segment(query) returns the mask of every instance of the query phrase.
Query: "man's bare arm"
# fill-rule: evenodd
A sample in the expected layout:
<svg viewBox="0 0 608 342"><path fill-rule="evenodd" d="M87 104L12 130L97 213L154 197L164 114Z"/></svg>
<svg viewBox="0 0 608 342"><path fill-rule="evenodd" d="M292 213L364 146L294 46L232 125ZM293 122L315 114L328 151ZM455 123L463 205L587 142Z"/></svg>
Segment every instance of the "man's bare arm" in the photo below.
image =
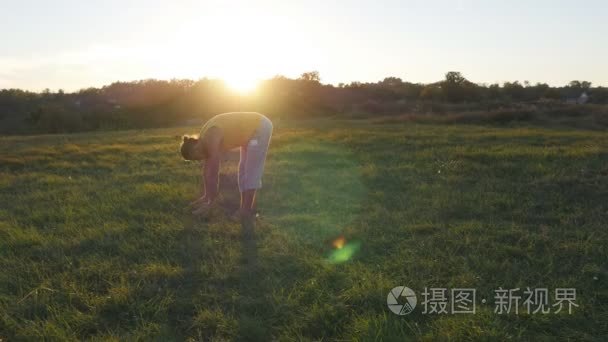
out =
<svg viewBox="0 0 608 342"><path fill-rule="evenodd" d="M215 127L211 127L204 136L207 153L207 158L204 167L203 176L205 187L205 198L211 203L216 199L218 192L219 179L220 159L221 149L222 133L220 129Z"/></svg>

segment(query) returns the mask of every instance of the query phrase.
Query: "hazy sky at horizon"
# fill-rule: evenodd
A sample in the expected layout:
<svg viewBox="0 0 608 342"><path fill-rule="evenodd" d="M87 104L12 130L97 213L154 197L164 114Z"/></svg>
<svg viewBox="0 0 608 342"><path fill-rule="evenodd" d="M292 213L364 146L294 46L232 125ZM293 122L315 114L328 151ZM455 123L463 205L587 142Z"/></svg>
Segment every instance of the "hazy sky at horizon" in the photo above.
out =
<svg viewBox="0 0 608 342"><path fill-rule="evenodd" d="M279 74L294 77L306 71L318 70L324 83L380 80L387 76L396 76L411 82L432 82L443 78L444 73L451 70L460 71L470 80L481 84L517 80L562 85L574 79L591 81L595 85L608 86L608 19L608 0L589 0L581 4L575 1L553 0L451 0L404 0L370 1L366 0L308 1L251 0L232 1L154 0L58 1L0 0L0 88L21 88L38 91L47 88L71 91L90 86L100 86L119 80L219 77L235 84L242 84Z"/></svg>

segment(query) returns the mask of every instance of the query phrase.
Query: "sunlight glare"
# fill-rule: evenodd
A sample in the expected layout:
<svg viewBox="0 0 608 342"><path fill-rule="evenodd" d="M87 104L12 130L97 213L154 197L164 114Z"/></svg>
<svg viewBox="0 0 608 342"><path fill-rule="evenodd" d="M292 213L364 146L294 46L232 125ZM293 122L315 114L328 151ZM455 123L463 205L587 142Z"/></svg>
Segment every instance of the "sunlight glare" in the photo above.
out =
<svg viewBox="0 0 608 342"><path fill-rule="evenodd" d="M304 70L310 69L320 64L318 59L321 54L315 48L304 45L304 33L293 30L290 22L284 18L277 18L254 7L243 8L237 11L229 7L219 6L212 9L207 20L182 22L173 34L173 39L160 50L153 46L140 52L148 61L145 66L154 72L155 77L164 78L194 78L205 77L223 80L228 87L238 93L245 94L253 92L261 81L279 74L292 77L299 75ZM230 17L230 24L226 23L226 17Z"/></svg>
<svg viewBox="0 0 608 342"><path fill-rule="evenodd" d="M259 82L260 81L253 77L247 77L247 75L234 75L232 76L228 76L223 78L224 81L229 88L237 92L242 94L246 94L251 92L255 90Z"/></svg>

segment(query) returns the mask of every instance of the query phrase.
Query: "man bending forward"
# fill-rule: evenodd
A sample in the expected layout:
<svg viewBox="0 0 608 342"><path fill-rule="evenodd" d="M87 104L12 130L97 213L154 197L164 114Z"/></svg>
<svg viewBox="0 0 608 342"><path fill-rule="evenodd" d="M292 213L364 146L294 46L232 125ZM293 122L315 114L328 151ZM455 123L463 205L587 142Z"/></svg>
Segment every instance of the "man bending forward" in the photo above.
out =
<svg viewBox="0 0 608 342"><path fill-rule="evenodd" d="M272 122L262 114L254 112L234 112L216 115L206 122L202 129L198 138L184 136L181 148L181 153L184 159L204 161L202 171L205 191L202 196L190 204L194 207L193 215L204 214L213 203L218 194L218 185L221 153L239 147L240 149L240 158L238 176L238 184L241 195L241 202L238 214L242 218L248 218L254 216L256 190L261 188L265 161L273 129Z"/></svg>

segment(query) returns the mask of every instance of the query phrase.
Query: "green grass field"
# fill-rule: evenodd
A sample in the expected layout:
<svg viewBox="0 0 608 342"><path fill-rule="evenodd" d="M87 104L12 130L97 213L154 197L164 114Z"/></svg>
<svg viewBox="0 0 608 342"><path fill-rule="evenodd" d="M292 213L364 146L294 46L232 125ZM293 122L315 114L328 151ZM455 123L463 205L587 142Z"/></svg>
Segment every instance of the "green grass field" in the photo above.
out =
<svg viewBox="0 0 608 342"><path fill-rule="evenodd" d="M608 334L608 133L561 129L443 125L325 121L276 124L260 198L255 240L242 239L240 224L229 221L230 211L238 206L234 160L222 165L221 203L207 220L195 219L183 208L199 193L199 165L182 161L177 152L181 134L196 133L196 127L65 135L0 137L0 340L37 340L45 337L51 340L324 340L537 340L542 339L603 340ZM573 313L527 314L520 303L519 314L495 314L494 290L500 288L549 288L552 301L554 288L576 288L577 296ZM476 288L476 314L422 314L423 288ZM415 290L419 304L411 314L399 317L388 310L386 302L389 291L400 284ZM331 242L343 235L347 245L338 250Z"/></svg>

